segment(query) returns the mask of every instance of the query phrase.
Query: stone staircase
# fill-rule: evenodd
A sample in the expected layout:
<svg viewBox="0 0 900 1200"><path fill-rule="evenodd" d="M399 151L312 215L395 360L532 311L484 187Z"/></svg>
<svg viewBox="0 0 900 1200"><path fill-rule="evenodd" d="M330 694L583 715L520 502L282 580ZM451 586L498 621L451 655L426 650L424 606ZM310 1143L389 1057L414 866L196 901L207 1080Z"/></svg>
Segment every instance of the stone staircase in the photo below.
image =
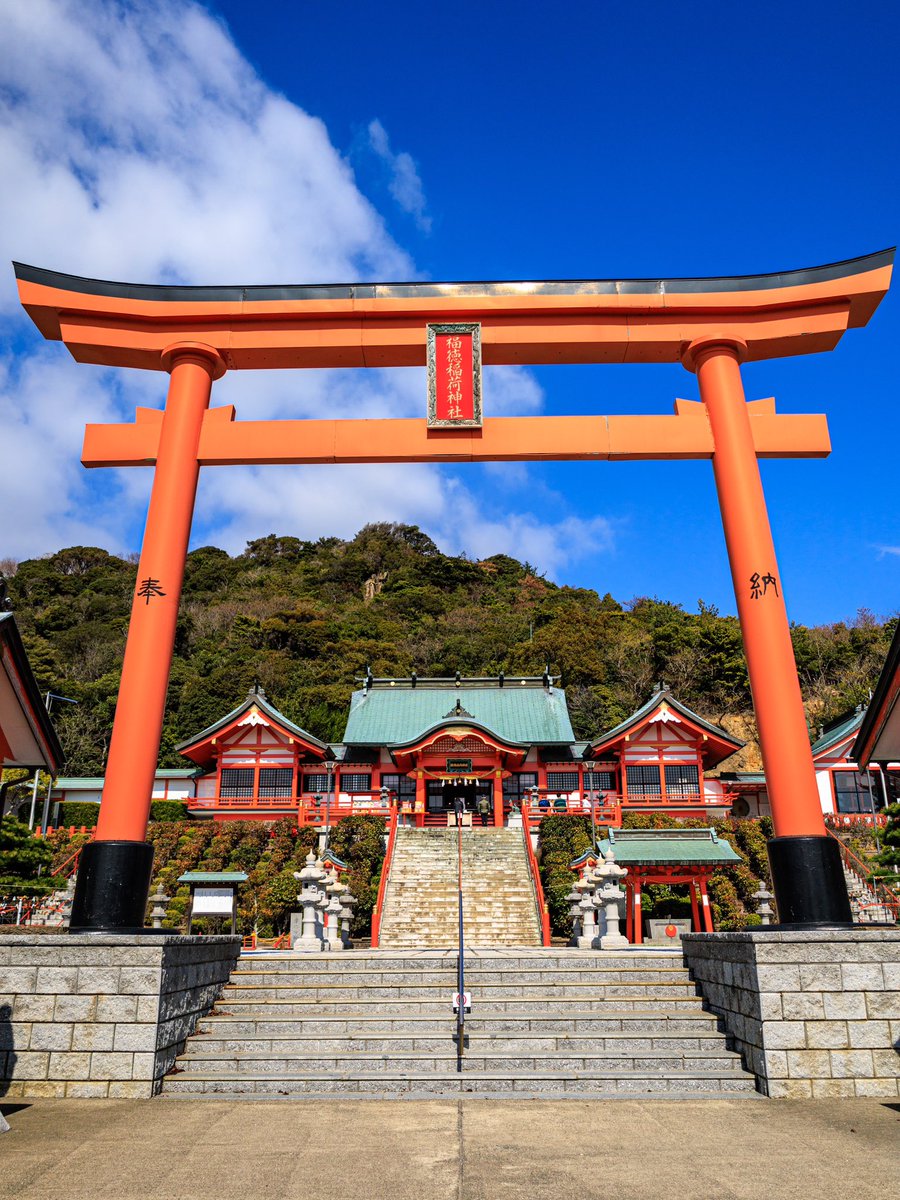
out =
<svg viewBox="0 0 900 1200"><path fill-rule="evenodd" d="M381 949L447 949L458 945L458 846L456 829L398 829L380 929ZM462 829L464 920L466 944L475 947L541 946L540 924L521 829Z"/></svg>
<svg viewBox="0 0 900 1200"><path fill-rule="evenodd" d="M845 880L851 907L852 919L856 924L879 923L894 923L896 918L891 908L881 902L875 892L859 874L847 867L846 862L843 867Z"/></svg>
<svg viewBox="0 0 900 1200"><path fill-rule="evenodd" d="M473 951L468 958L466 985L474 1000L467 1022L463 1073L456 1072L455 1020L450 1006L456 987L456 953L441 952L396 953L368 951L303 955L283 953L243 955L217 1006L201 1022L163 1084L163 1096L247 1097L256 1099L502 1097L608 1098L625 1096L754 1098L754 1081L728 1046L715 1016L705 1011L678 953L654 950L599 954L585 950Z"/></svg>

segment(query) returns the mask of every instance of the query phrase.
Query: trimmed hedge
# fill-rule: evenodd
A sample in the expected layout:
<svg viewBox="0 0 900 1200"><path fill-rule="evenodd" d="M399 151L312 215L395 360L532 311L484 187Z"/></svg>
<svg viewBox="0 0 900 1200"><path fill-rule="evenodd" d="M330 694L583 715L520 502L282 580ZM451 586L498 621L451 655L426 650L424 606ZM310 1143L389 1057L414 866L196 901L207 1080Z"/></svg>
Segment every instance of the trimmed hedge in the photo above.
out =
<svg viewBox="0 0 900 1200"><path fill-rule="evenodd" d="M99 804L91 802L66 801L60 803L58 825L64 828L85 826L90 828L96 825L99 813ZM162 822L180 821L188 818L187 805L181 801L160 800L152 802L150 810L150 820Z"/></svg>
<svg viewBox="0 0 900 1200"><path fill-rule="evenodd" d="M77 828L84 826L90 828L96 825L99 812L99 804L90 802L66 801L59 804L59 826L67 828L73 826Z"/></svg>
<svg viewBox="0 0 900 1200"><path fill-rule="evenodd" d="M186 820L188 816L187 804L183 802L170 800L152 801L150 809L150 821L166 822Z"/></svg>

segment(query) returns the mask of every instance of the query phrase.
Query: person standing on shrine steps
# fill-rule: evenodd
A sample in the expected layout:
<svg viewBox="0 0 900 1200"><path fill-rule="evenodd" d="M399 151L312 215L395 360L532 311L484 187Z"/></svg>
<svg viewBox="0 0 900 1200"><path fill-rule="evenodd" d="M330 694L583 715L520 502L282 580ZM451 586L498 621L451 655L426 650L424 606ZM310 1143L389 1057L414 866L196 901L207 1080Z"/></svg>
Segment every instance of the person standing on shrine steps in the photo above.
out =
<svg viewBox="0 0 900 1200"><path fill-rule="evenodd" d="M487 827L491 806L490 801L487 795L481 794L478 798L476 804L476 810L481 818L482 827Z"/></svg>

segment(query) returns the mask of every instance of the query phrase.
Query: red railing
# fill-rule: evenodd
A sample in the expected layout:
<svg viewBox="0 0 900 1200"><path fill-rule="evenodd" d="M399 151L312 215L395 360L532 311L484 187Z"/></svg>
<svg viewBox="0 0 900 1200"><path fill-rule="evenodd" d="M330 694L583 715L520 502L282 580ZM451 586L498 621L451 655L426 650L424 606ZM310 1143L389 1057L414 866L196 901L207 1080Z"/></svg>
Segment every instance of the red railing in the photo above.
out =
<svg viewBox="0 0 900 1200"><path fill-rule="evenodd" d="M344 817L355 815L382 815L387 821L389 814L389 803L383 800L380 792L358 793L343 797L330 797L318 803L314 796L308 794L291 797L239 797L203 796L190 798L187 803L190 813L227 809L271 812L274 816L279 812L296 817L298 827L335 824Z"/></svg>
<svg viewBox="0 0 900 1200"><path fill-rule="evenodd" d="M824 818L826 827L830 830L844 830L862 827L867 828L884 828L887 823L887 816L883 813L862 813L844 814L840 813L826 814Z"/></svg>
<svg viewBox="0 0 900 1200"><path fill-rule="evenodd" d="M523 819L527 816L531 822L536 823L551 815L582 815L590 817L591 811L591 803L589 799L564 795L551 798L545 795L537 799L527 798L522 801L521 808ZM606 798L594 801L594 817L597 824L621 827L622 808L620 798Z"/></svg>
<svg viewBox="0 0 900 1200"><path fill-rule="evenodd" d="M375 950L379 946L380 927L386 891L389 879L395 845L398 822L398 814L397 809L394 805L390 812L387 846L375 905L372 915L371 930L371 948Z"/></svg>
<svg viewBox="0 0 900 1200"><path fill-rule="evenodd" d="M522 825L528 864L533 886L536 905L540 920L542 945L546 947L551 946L551 935L549 911L543 892L538 865L531 838L529 815L523 803L522 812Z"/></svg>
<svg viewBox="0 0 900 1200"><path fill-rule="evenodd" d="M826 827L827 834L838 844L842 860L846 868L858 877L876 899L870 904L860 904L859 908L872 907L880 907L891 911L896 921L900 912L900 896L894 890L875 875L871 866L854 853L836 834Z"/></svg>

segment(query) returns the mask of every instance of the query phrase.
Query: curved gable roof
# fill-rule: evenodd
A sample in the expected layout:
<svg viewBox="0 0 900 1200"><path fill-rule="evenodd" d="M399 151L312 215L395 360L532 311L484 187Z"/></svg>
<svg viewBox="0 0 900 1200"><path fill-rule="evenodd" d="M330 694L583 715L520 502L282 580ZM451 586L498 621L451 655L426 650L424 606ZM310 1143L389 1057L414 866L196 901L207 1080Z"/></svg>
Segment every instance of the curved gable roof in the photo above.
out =
<svg viewBox="0 0 900 1200"><path fill-rule="evenodd" d="M746 743L733 737L720 728L705 720L678 700L669 689L659 688L649 700L624 721L612 729L591 740L590 751L593 756L622 740L636 729L650 720L655 712L664 704L688 723L706 735L710 740L712 753L709 757L719 763Z"/></svg>
<svg viewBox="0 0 900 1200"><path fill-rule="evenodd" d="M304 742L317 750L321 750L323 757L329 756L329 746L291 721L271 705L266 698L264 691L250 691L242 703L233 710L201 732L178 744L175 748L178 752L193 758L192 750L196 750L220 732L232 725L241 717L255 708L288 735Z"/></svg>

